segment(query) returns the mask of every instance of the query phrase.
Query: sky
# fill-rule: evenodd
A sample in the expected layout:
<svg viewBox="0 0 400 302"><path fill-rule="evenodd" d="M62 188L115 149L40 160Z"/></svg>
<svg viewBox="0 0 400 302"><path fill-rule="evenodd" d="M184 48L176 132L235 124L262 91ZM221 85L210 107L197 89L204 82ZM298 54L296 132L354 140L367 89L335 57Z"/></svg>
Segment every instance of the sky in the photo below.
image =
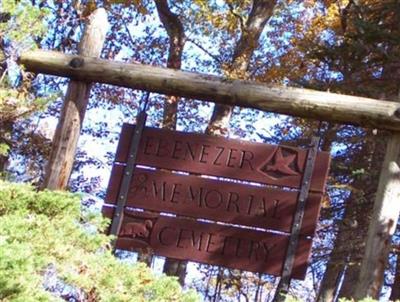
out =
<svg viewBox="0 0 400 302"><path fill-rule="evenodd" d="M93 192L85 192L85 198L93 198L96 202L96 208L100 209L103 202L101 198L105 191L108 183L111 170L111 165L108 164L107 154L115 152L121 125L124 122L133 122L135 118L135 110L129 118L121 112L122 107L117 107L112 110L98 108L88 109L85 119L84 127L93 127L96 123L107 121L110 134L104 141L86 134L81 135L79 142L79 148L87 152L88 156L96 157L100 161L104 163L104 167L98 168L88 166L79 172L88 177L99 176L101 180L100 187ZM246 131L243 137L243 133L233 132L230 137L236 139L241 139L261 142L262 140L259 134L267 138L272 138L273 134L273 126L282 122L286 116L267 114L257 110L253 131ZM48 117L39 121L39 131L42 131L50 139L57 123L57 117ZM254 109L237 110L233 118L233 122L237 128L244 129L248 122L243 118L250 110L254 113ZM134 23L126 25L133 36L145 36L144 29L144 24L139 22L136 26ZM208 56L197 47L190 43L186 43L185 51L195 56L204 58ZM204 131L207 124L188 126L180 120L178 123L178 130L194 130L200 132ZM152 15L145 18L145 22L153 24L159 35L165 35L164 29L158 27L160 24L157 16ZM213 106L202 105L197 113L205 120L208 120L211 114ZM193 280L200 277L195 264L189 266L188 280ZM152 266L157 274L162 273L163 257L157 257ZM211 41L197 36L202 45L212 52L215 46ZM131 55L130 48L124 47L114 60L120 60ZM187 70L196 69L196 63L192 60L184 60L182 69ZM157 120L157 116L151 115L147 124L149 126L159 125L161 121ZM311 282L312 278L308 278L306 282L301 285L300 290L306 288L312 288ZM332 152L340 151L343 146L338 146ZM154 99L156 94L151 94L150 100ZM64 85L62 93L65 94L66 87ZM223 3L223 0L218 0L217 2ZM73 178L77 175L74 173ZM186 106L182 104L179 106ZM156 110L152 108L149 110Z"/></svg>

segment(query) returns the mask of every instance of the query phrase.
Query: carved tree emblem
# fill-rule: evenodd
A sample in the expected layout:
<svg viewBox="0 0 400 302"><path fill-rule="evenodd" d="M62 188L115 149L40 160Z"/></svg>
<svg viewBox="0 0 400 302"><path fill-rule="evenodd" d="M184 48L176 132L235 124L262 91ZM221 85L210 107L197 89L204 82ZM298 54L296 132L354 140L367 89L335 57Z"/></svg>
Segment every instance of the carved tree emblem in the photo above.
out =
<svg viewBox="0 0 400 302"><path fill-rule="evenodd" d="M289 148L282 147L278 147L272 157L269 158L266 163L262 166L260 170L269 176L273 178L280 178L289 176L300 175L300 172L298 167L296 157L297 159L297 152Z"/></svg>
<svg viewBox="0 0 400 302"><path fill-rule="evenodd" d="M147 240L149 238L150 232L153 226L153 222L150 220L146 220L143 222L129 222L124 225L121 230L119 236L124 237L134 238Z"/></svg>

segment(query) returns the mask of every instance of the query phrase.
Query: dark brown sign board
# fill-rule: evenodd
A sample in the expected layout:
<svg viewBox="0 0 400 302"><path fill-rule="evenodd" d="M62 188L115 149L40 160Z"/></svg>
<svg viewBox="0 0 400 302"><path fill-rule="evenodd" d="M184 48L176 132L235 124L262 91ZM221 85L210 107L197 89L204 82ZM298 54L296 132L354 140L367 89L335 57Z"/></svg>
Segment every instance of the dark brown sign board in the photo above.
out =
<svg viewBox="0 0 400 302"><path fill-rule="evenodd" d="M164 171L135 168L130 186L126 206L140 208L153 211L173 213L177 215L198 218L205 218L211 220L280 231L289 233L297 203L299 192L295 191L287 191L248 184L234 182L189 175L183 175ZM311 193L308 198L301 231L302 235L313 235L318 217L320 207L321 193ZM116 204L124 167L123 165L114 165L111 175L105 201L107 203Z"/></svg>
<svg viewBox="0 0 400 302"><path fill-rule="evenodd" d="M288 244L288 236L212 223L201 222L193 220L181 218L147 214L138 212L130 212L125 209L124 218L117 242L115 247L126 250L133 250L151 248L155 254L176 259L192 261L248 271L265 273L280 276ZM292 278L304 279L307 267L307 261L311 250L312 240L301 237L299 242L296 253L292 274ZM103 207L103 214L112 219L114 208L109 207Z"/></svg>
<svg viewBox="0 0 400 302"><path fill-rule="evenodd" d="M256 272L280 275L287 256L290 236L300 194L306 198L303 223L293 227L300 228L299 242L290 257L294 256L294 266L290 273L293 278L304 278L312 243L310 238L314 233L320 207L320 200L325 187L330 159L329 152L317 152L315 145L312 154L316 154L315 163L307 159L308 149L248 142L198 134L149 128L134 133L135 125L123 124L115 160L105 202L119 205L111 228L113 234L118 234L114 247L128 250L151 249L155 254L176 259L187 260ZM103 213L112 219L115 208L104 206ZM126 207L158 212L153 214L130 210ZM176 214L180 217L162 216L159 212ZM130 148L130 160L127 168L127 156ZM146 167L134 167L139 164ZM125 214L118 212L123 209Z"/></svg>
<svg viewBox="0 0 400 302"><path fill-rule="evenodd" d="M152 128L145 128L142 135L136 164L159 168L234 179L257 182L270 185L283 186L300 189L302 176L306 163L307 149L265 144L198 134ZM311 191L323 192L327 176L330 159L328 152L319 152L317 156L314 170L311 181ZM121 133L115 161L126 164L128 151L135 125L124 124Z"/></svg>

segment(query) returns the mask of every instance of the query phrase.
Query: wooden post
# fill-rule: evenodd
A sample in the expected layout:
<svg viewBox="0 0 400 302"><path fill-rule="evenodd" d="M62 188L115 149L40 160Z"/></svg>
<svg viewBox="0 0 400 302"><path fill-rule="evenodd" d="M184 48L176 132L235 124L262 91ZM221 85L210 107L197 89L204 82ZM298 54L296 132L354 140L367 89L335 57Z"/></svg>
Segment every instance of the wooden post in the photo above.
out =
<svg viewBox="0 0 400 302"><path fill-rule="evenodd" d="M380 290L383 284L384 272L386 266L391 245L391 237L395 231L400 211L400 132L391 133L388 143L379 181L378 190L376 196L371 223L369 227L365 253L361 266L360 276L356 285L355 298L357 300L367 297L379 298Z"/></svg>
<svg viewBox="0 0 400 302"><path fill-rule="evenodd" d="M394 247L396 251L397 257L395 272L395 277L392 286L390 297L389 296L390 301L399 301L400 299L400 247Z"/></svg>
<svg viewBox="0 0 400 302"><path fill-rule="evenodd" d="M356 285L356 299L368 296L377 297L383 281L383 274L387 260L391 237L395 229L400 210L400 103L294 88L278 87L238 80L231 80L209 75L204 75L138 64L128 64L124 62L112 62L89 57L68 55L46 51L33 51L22 54L20 61L30 71L39 72L68 77L81 81L106 83L131 88L203 100L212 100L219 104L235 105L303 117L394 131L389 140L378 187L372 220L367 239L365 256L363 259L359 281ZM65 188L72 166L72 161L87 101L83 101L88 94L88 84L71 82L73 89L69 89L59 126L55 136L53 149L45 182L45 187L54 189Z"/></svg>
<svg viewBox="0 0 400 302"><path fill-rule="evenodd" d="M53 190L62 190L66 188L69 180L77 147L78 140L80 133L90 93L91 84L86 82L80 82L72 80L69 84L63 105L60 118L54 135L51 153L46 169L44 181L42 187ZM100 57L108 27L107 13L102 7L93 12L90 16L78 49L79 54L90 57ZM78 59L70 62L71 66L77 67L81 65L81 61Z"/></svg>
<svg viewBox="0 0 400 302"><path fill-rule="evenodd" d="M67 77L83 81L106 83L136 89L209 101L222 104L248 107L266 111L292 115L301 117L363 126L381 129L400 131L400 103L385 101L298 88L278 87L254 82L239 80L231 80L220 77L139 64L131 64L100 59L68 55L57 52L43 51L33 51L22 54L19 61L30 71L45 73ZM82 61L82 65L74 64Z"/></svg>

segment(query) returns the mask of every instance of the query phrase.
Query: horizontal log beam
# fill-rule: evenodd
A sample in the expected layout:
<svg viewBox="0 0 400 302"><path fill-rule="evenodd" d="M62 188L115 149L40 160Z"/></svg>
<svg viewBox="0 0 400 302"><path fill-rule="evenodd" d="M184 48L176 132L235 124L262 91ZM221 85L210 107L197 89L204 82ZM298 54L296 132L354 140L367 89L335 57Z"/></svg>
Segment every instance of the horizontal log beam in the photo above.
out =
<svg viewBox="0 0 400 302"><path fill-rule="evenodd" d="M214 102L223 104L254 108L260 110L308 118L389 130L400 131L400 107L399 103L311 90L298 88L276 87L249 81L225 79L221 77L138 64L131 64L74 55L68 55L58 52L38 50L22 54L19 61L29 71L67 77L80 81L106 83L136 89Z"/></svg>

